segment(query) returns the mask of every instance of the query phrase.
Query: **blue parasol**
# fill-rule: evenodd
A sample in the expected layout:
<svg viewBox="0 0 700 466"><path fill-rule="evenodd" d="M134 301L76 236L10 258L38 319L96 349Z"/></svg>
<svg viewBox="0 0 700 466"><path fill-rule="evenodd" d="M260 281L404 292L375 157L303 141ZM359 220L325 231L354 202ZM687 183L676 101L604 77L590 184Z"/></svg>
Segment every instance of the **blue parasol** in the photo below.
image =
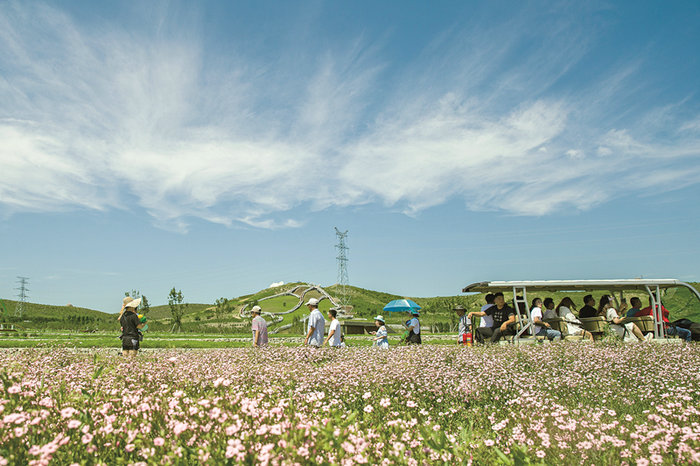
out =
<svg viewBox="0 0 700 466"><path fill-rule="evenodd" d="M421 308L418 304L413 301L409 299L397 299L399 300L394 300L388 303L383 309L386 312L409 312L413 310L420 310Z"/></svg>

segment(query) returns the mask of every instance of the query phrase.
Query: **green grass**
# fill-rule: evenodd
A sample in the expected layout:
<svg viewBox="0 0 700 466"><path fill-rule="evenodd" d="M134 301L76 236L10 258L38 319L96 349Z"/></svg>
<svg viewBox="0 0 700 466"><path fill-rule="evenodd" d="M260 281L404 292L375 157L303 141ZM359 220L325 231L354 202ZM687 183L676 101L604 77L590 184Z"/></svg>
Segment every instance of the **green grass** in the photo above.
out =
<svg viewBox="0 0 700 466"><path fill-rule="evenodd" d="M196 333L217 334L222 332L229 333L236 328L241 331L246 329L239 324L249 324L249 319L240 319L238 312L246 304L251 305L256 302L267 312L277 313L289 310L298 303L298 298L289 295L265 300L260 299L288 290L302 283L291 283L280 287L265 289L253 294L230 298L229 308L221 319L217 319L214 304L190 303L183 317L183 331L188 334ZM20 321L12 316L17 302L10 300L3 300L9 315L9 321L25 332L40 329L66 329L83 332L92 331L119 331L116 315L95 310L75 307L26 303L25 308L25 317ZM458 303L471 311L480 309L483 303L484 294L438 297L408 297L422 306L421 322L426 330L447 331L456 323L456 317L451 308ZM351 286L348 291L355 319L368 321L378 314L383 314L388 324L401 324L409 317L404 313L383 313L383 306L390 301L405 297ZM663 298L664 303L671 313L671 319L687 318L700 323L700 302L685 288L668 289ZM168 305L152 306L148 314L151 331L168 331L172 324ZM566 296L570 296L580 309L583 297L588 292L556 292L552 293L528 293L528 302L535 297L552 297L556 303ZM282 322L269 325L271 329L296 322L308 315L308 309L304 305L293 313L283 316ZM628 300L633 296L639 296L646 306L647 298L644 293L625 293ZM325 315L330 306L329 300L322 300L319 307ZM338 290L336 284L323 288L333 296ZM284 331L288 334L301 333L299 324L293 330ZM592 293L597 300L605 293L601 291ZM310 293L305 298L320 296ZM506 299L511 299L510 295L506 293ZM118 312L116 305L114 311Z"/></svg>

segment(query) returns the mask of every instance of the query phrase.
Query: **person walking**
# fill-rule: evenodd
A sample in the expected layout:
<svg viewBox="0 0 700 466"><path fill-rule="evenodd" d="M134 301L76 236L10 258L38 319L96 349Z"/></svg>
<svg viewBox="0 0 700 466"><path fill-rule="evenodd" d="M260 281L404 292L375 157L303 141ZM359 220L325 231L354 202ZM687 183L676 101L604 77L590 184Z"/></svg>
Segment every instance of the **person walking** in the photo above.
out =
<svg viewBox="0 0 700 466"><path fill-rule="evenodd" d="M411 312L412 317L406 324L408 334L405 341L409 344L420 344L422 343L420 331L419 313L417 309L413 309L409 312Z"/></svg>
<svg viewBox="0 0 700 466"><path fill-rule="evenodd" d="M122 331L121 335L123 355L129 357L135 357L140 347L140 341L141 337L139 331L144 325L140 320L136 311L141 301L141 298L134 299L130 297L124 297L122 309L120 313L119 321L121 325Z"/></svg>
<svg viewBox="0 0 700 466"><path fill-rule="evenodd" d="M311 312L308 318L308 331L304 343L306 345L316 347L320 347L323 342L323 338L325 331L325 320L321 312L319 311L318 306L319 301L315 298L310 298L306 304Z"/></svg>
<svg viewBox="0 0 700 466"><path fill-rule="evenodd" d="M376 337L372 340L374 346L384 349L389 349L388 338L388 332L386 328L384 318L381 314L375 317L375 324L377 327L377 331L369 332Z"/></svg>
<svg viewBox="0 0 700 466"><path fill-rule="evenodd" d="M341 337L341 328L339 320L337 318L337 309L329 309L328 316L331 320L328 336L323 343L323 345L327 344L331 347L335 347L337 348L341 347L342 342Z"/></svg>
<svg viewBox="0 0 700 466"><path fill-rule="evenodd" d="M256 305L251 310L252 315L254 316L251 324L253 335L253 346L255 347L268 346L268 332L267 323L265 319L261 317L261 307Z"/></svg>

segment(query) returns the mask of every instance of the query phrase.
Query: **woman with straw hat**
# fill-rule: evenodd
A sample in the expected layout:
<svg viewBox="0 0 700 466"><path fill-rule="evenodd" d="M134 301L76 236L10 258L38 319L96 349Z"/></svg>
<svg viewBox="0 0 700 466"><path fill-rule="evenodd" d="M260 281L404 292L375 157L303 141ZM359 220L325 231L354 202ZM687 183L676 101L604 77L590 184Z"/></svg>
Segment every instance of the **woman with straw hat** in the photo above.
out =
<svg viewBox="0 0 700 466"><path fill-rule="evenodd" d="M120 337L122 340L122 348L124 356L131 357L136 356L140 346L140 338L139 329L145 325L140 321L136 311L141 301L141 298L134 299L130 297L125 297L119 319L122 329L122 333Z"/></svg>
<svg viewBox="0 0 700 466"><path fill-rule="evenodd" d="M375 317L375 324L378 329L370 333L376 337L372 339L374 346L384 349L389 349L388 338L388 332L386 328L383 316L379 315Z"/></svg>

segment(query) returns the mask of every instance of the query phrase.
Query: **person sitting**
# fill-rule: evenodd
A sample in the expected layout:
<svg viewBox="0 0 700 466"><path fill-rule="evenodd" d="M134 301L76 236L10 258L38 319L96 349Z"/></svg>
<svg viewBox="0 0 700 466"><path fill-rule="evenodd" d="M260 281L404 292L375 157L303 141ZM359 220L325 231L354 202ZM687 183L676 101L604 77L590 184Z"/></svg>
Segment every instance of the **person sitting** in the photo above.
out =
<svg viewBox="0 0 700 466"><path fill-rule="evenodd" d="M630 300L630 305L632 306L627 312L626 317L635 317L639 316L640 309L642 304L641 300L637 297L632 297Z"/></svg>
<svg viewBox="0 0 700 466"><path fill-rule="evenodd" d="M543 318L548 319L557 317L555 309L555 305L554 301L551 297L547 297L543 302L544 308L543 314Z"/></svg>
<svg viewBox="0 0 700 466"><path fill-rule="evenodd" d="M491 316L484 314L480 319L479 328L493 328L493 319ZM494 302L495 298L494 294L489 293L485 297L485 304L481 307L480 312L484 312L490 307L494 306ZM484 343L481 332L475 331L475 336L476 340L480 343Z"/></svg>
<svg viewBox="0 0 700 466"><path fill-rule="evenodd" d="M670 324L669 316L669 312L661 302L662 318L666 335L672 336L676 335L688 342L692 341L692 334L690 330ZM653 316L653 302L650 296L649 301L649 306L642 309L635 316L644 316L646 315Z"/></svg>
<svg viewBox="0 0 700 466"><path fill-rule="evenodd" d="M598 310L600 315L604 315L609 324L611 329L621 337L625 341L632 341L634 336L640 341L644 341L645 337L637 326L633 322L623 323L624 318L619 317L617 311L612 305L612 297L608 295L603 295L600 301ZM623 303L620 310L624 312L625 304ZM650 333L648 339L653 338L653 334Z"/></svg>
<svg viewBox="0 0 700 466"><path fill-rule="evenodd" d="M530 312L530 316L534 325L535 335L547 337L550 341L559 340L561 339L561 334L559 331L552 329L550 324L542 320L543 316L542 309L543 301L539 298L534 298L532 304L532 308ZM551 297L547 299L551 301Z"/></svg>
<svg viewBox="0 0 700 466"><path fill-rule="evenodd" d="M493 321L493 327L480 327L477 330L483 340L489 339L488 341L492 343L498 342L503 335L508 334L514 334L513 330L508 326L516 322L514 309L506 304L503 293L499 292L494 294L494 305L483 311L470 312L467 316L470 320L475 316L483 317L486 316L492 317Z"/></svg>
<svg viewBox="0 0 700 466"><path fill-rule="evenodd" d="M560 318L566 321L566 325L567 335L576 336L581 336L592 341L594 340L592 333L588 332L583 328L581 322L576 317L572 311L576 309L573 300L569 297L564 297L556 308L556 315Z"/></svg>
<svg viewBox="0 0 700 466"><path fill-rule="evenodd" d="M595 307L595 300L591 294L584 296L583 300L584 304L582 308L579 313L579 318L590 318L599 316L598 311Z"/></svg>

